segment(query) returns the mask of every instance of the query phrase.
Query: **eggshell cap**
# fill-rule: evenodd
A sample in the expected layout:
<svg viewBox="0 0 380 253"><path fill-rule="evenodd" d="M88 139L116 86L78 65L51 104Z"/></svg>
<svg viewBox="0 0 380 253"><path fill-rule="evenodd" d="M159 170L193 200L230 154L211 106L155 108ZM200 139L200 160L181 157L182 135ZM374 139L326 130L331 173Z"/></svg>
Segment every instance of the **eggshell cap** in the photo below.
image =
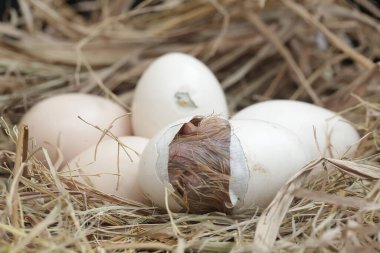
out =
<svg viewBox="0 0 380 253"><path fill-rule="evenodd" d="M246 188L244 196L238 196L239 200L234 209L235 212L249 208L260 207L266 207L272 200L280 188L296 173L308 162L309 158L302 144L296 135L289 130L279 125L257 120L230 120L233 135L238 139L244 152L245 159L237 162L246 163L249 170L248 183L243 182L242 187ZM235 168L231 167L231 171L235 171Z"/></svg>
<svg viewBox="0 0 380 253"><path fill-rule="evenodd" d="M166 209L165 198L165 191L167 191L168 201L170 210L176 212L181 211L181 206L177 203L173 197L174 189L169 181L168 169L169 149L169 145L184 123L188 122L193 117L188 117L179 120L169 125L157 133L148 143L141 157L139 168L138 179L140 186L147 198L151 200L154 204L163 209Z"/></svg>

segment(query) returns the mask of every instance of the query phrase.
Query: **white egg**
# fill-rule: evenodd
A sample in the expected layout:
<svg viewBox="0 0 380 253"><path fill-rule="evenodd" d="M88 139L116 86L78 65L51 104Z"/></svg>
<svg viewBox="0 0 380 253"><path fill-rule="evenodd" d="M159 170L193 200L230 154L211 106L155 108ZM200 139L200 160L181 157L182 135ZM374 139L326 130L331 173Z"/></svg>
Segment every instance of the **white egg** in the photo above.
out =
<svg viewBox="0 0 380 253"><path fill-rule="evenodd" d="M170 123L187 116L218 114L227 118L228 110L224 93L217 79L204 63L189 55L181 53L169 53L160 57L153 62L143 74L136 87L132 107L132 122L134 134L150 138L163 127Z"/></svg>
<svg viewBox="0 0 380 253"><path fill-rule="evenodd" d="M64 176L73 178L77 181L85 184L105 193L140 202L144 202L144 197L139 188L137 181L138 166L140 158L140 155L148 142L146 138L134 136L124 136L118 138L118 141L111 139L102 141L97 145L91 147L82 152L69 162L67 166L63 170L61 174Z"/></svg>
<svg viewBox="0 0 380 253"><path fill-rule="evenodd" d="M98 142L103 134L102 131L86 123L87 122L102 129L107 129L112 125L109 131L116 136L131 135L131 128L130 117L127 112L119 105L105 98L93 95L77 93L70 93L66 94L53 96L36 103L23 117L20 123L28 125L29 129L29 136L36 142L37 146L42 146L48 149L51 159L55 161L56 157L55 147L60 146L65 161L68 161L85 149ZM39 159L45 159L40 154ZM105 139L110 138L105 135ZM78 118L80 116L83 120Z"/></svg>
<svg viewBox="0 0 380 253"><path fill-rule="evenodd" d="M189 211L195 213L202 213L211 211L238 212L250 208L267 206L281 187L297 172L306 164L309 158L297 136L289 130L279 125L257 120L233 120L229 121L214 117L204 118L186 118L169 125L152 138L143 153L140 161L138 178L142 189L148 198L156 205L164 209L166 208L165 200L167 195L169 207L172 211ZM174 186L177 182L181 182L181 187Z"/></svg>
<svg viewBox="0 0 380 253"><path fill-rule="evenodd" d="M272 100L252 105L242 110L233 116L232 119L252 119L263 120L281 125L296 133L306 148L310 153L311 160L315 160L321 157L332 157L339 158L345 155L349 155L355 151L358 141L360 137L357 131L342 117L331 111L315 105L303 102L287 100Z"/></svg>

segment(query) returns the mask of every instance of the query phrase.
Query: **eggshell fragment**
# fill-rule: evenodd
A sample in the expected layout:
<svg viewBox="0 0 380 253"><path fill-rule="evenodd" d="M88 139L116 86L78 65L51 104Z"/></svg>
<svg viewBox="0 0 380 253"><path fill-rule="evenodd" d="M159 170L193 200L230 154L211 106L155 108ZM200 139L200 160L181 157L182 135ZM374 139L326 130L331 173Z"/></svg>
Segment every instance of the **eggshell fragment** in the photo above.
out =
<svg viewBox="0 0 380 253"><path fill-rule="evenodd" d="M136 87L132 107L132 121L134 132L137 135L150 138L162 128L171 123L187 116L218 114L224 117L228 117L228 109L224 93L218 81L211 71L199 60L189 55L181 53L169 53L160 57L153 62L143 74Z"/></svg>
<svg viewBox="0 0 380 253"><path fill-rule="evenodd" d="M165 199L167 194L167 199L170 210L177 212L181 210L181 206L176 203L172 196L175 191L169 182L168 169L167 170L169 155L169 144L180 129L184 123L188 122L192 117L187 118L181 119L169 125L162 129L151 139L149 141L141 156L138 173L138 181L142 190L148 199L158 206L164 209L166 208Z"/></svg>
<svg viewBox="0 0 380 253"><path fill-rule="evenodd" d="M33 138L38 146L42 146L47 148L52 159L55 160L57 156L54 148L59 146L63 154L64 161L68 161L85 149L98 142L103 134L101 131L86 123L87 122L100 128L105 130L112 126L109 130L114 136L131 135L131 129L129 116L125 110L120 106L105 98L93 95L76 93L69 93L67 94L59 95L48 98L41 101L36 104L25 114L20 123L25 124L29 126L29 136ZM110 138L105 135L105 139ZM79 119L80 116L83 120Z"/></svg>
<svg viewBox="0 0 380 253"><path fill-rule="evenodd" d="M237 203L234 209L234 212L255 207L266 207L273 199L283 185L304 166L308 163L309 155L304 149L302 144L298 137L291 131L279 125L259 120L230 120L233 133L239 141L244 153L246 165L249 170L248 180L245 195L238 198L244 200ZM237 180L236 184L240 183Z"/></svg>
<svg viewBox="0 0 380 253"><path fill-rule="evenodd" d="M134 136L124 136L118 138L118 141L111 139L102 141L97 145L91 147L82 152L69 162L67 167L63 169L62 175L69 177L73 177L76 181L83 183L105 193L132 200L139 202L144 202L144 197L137 183L138 163L139 165L140 155L148 142L146 138Z"/></svg>
<svg viewBox="0 0 380 253"><path fill-rule="evenodd" d="M235 212L255 207L264 207L270 203L279 189L298 171L306 164L309 158L297 136L289 130L279 125L257 120L232 120L227 122L230 126L229 155L227 164L224 160L226 154L204 153L195 149L202 146L202 141L211 146L219 142L208 132L193 132L200 143L198 147L195 141L188 152L180 152L183 161L195 161L202 160L194 154L209 157L210 168L206 168L205 173L211 169L213 163L222 166L229 165L228 172L221 176L229 177L229 183L227 189L222 189L223 185L214 189L215 196L221 191L227 190L229 196L219 204L222 210L209 206L210 211L223 211L228 210ZM182 204L178 202L178 193L171 183L168 167L172 154L170 146L178 135L179 131L186 132L183 127L190 122L195 123L194 119L186 118L167 126L151 139L143 153L140 161L138 178L143 191L152 202L164 209L166 208L165 199L167 198L170 210L175 212L186 211ZM184 202L196 206L207 206L207 203L200 203L202 199L213 199L213 196L204 196L206 191L202 191L199 196L200 202L196 203L188 203L189 199L185 199ZM203 161L198 165L191 163L192 167L183 164L188 171L194 170L194 174L188 178L200 175L198 166L206 166ZM198 189L203 189L215 179L201 176L199 181L204 184ZM183 143L190 142L193 137L184 135ZM189 191L199 187L191 185ZM191 212L197 212L196 208L190 208ZM219 126L215 124L214 129L218 130ZM185 148L189 146L181 146L177 149ZM206 208L198 211L205 212ZM186 180L181 176L179 180Z"/></svg>
<svg viewBox="0 0 380 253"><path fill-rule="evenodd" d="M298 135L299 139L303 142L305 149L309 150L311 160L315 160L321 157L332 157L339 158L343 156L348 156L355 151L357 142L360 138L358 133L344 118L329 110L305 102L286 100L272 100L252 105L242 110L233 116L232 119L253 119L262 120L278 124L289 129Z"/></svg>

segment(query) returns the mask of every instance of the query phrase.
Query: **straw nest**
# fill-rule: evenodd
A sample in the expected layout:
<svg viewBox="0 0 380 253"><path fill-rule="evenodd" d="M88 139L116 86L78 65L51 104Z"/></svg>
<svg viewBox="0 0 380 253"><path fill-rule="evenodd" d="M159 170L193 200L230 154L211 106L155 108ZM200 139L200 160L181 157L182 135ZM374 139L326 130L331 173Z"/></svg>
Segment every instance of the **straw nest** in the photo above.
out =
<svg viewBox="0 0 380 253"><path fill-rule="evenodd" d="M62 1L27 0L19 2L19 11L9 10L0 26L0 91L1 123L0 160L0 252L132 252L136 251L165 252L370 252L380 251L380 134L379 130L380 100L379 69L380 13L373 2L367 0L349 1L263 1L242 0L146 1L130 10L131 1L83 1L71 6ZM43 166L24 149L28 137L24 130L13 127L25 111L38 100L51 95L71 91L99 94L109 97L129 108L135 84L147 65L160 54L173 51L191 53L203 61L216 73L227 95L231 113L252 103L272 98L289 98L311 102L339 112L352 121L363 137L359 149L352 159L322 159L305 168L279 192L272 204L265 210L250 210L243 214L231 216L219 213L200 215L164 212L154 208L106 195L84 187L74 188L72 182L60 176L54 169L54 165ZM317 166L324 168L324 173L311 180L308 174Z"/></svg>

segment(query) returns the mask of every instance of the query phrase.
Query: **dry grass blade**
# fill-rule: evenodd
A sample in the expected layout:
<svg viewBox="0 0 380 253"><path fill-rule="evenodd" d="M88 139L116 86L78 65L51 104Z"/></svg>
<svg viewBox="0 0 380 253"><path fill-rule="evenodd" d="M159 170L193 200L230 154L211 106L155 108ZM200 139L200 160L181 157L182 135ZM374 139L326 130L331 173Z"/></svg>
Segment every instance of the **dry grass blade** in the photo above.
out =
<svg viewBox="0 0 380 253"><path fill-rule="evenodd" d="M270 252L274 243L285 214L288 210L290 204L294 197L305 198L320 202L328 203L344 207L354 207L364 211L375 211L380 209L380 203L376 203L357 197L346 197L336 196L322 192L312 191L300 188L300 181L304 179L312 170L316 166L322 162L323 160L319 160L307 166L290 180L280 191L267 209L263 213L261 216L255 232L255 236L253 246L253 252ZM337 168L346 172L358 178L380 179L380 171L377 167L358 164L353 162L329 158L324 160L332 164Z"/></svg>
<svg viewBox="0 0 380 253"><path fill-rule="evenodd" d="M376 64L372 69L365 71L351 82L347 87L338 91L325 102L325 106L328 108L333 109L337 111L350 107L356 103L356 99L351 95L354 94L360 97L366 92L367 88L370 84L370 80L376 75L380 75L380 65Z"/></svg>
<svg viewBox="0 0 380 253"><path fill-rule="evenodd" d="M308 13L302 6L290 0L281 0L287 7L299 15L307 22L313 25L327 37L334 46L335 46L368 69L372 69L375 65L373 62L344 43L329 30L320 22L315 18Z"/></svg>
<svg viewBox="0 0 380 253"><path fill-rule="evenodd" d="M291 54L281 42L276 35L272 32L270 28L265 25L256 14L252 13L248 13L247 15L249 19L258 29L266 37L273 43L275 47L286 60L290 67L295 73L301 84L305 89L312 99L314 103L318 105L323 105L319 98L315 92L311 87L310 84L304 75L301 70L297 65Z"/></svg>
<svg viewBox="0 0 380 253"><path fill-rule="evenodd" d="M124 243L126 244L109 245L105 245L104 248L106 250L126 249L132 249L151 250L162 250L168 252L173 252L171 251L175 248L173 247L163 243Z"/></svg>
<svg viewBox="0 0 380 253"><path fill-rule="evenodd" d="M32 240L40 234L43 230L47 229L50 224L56 223L57 219L60 214L60 207L56 206L43 221L39 223L29 232L27 236L26 236L21 240L15 246L9 253L12 253L23 252L25 248L28 244L32 242Z"/></svg>
<svg viewBox="0 0 380 253"><path fill-rule="evenodd" d="M380 10L375 4L368 0L357 0L358 3L364 7L378 18L380 18Z"/></svg>
<svg viewBox="0 0 380 253"><path fill-rule="evenodd" d="M8 211L12 224L15 228L19 228L20 224L19 221L20 217L19 216L20 212L19 208L20 200L19 201L18 185L20 181L21 176L23 175L24 169L25 164L22 163L26 160L27 152L27 147L28 131L26 126L22 125L19 129L19 134L17 142L16 156L13 171L14 176L9 194L7 197Z"/></svg>
<svg viewBox="0 0 380 253"><path fill-rule="evenodd" d="M301 182L310 172L313 168L321 162L321 160L315 162L310 164L304 168L287 183L277 194L275 198L271 203L264 211L261 215L256 229L253 243L252 248L252 252L270 252L278 234L280 226L287 212L294 197L293 192L300 186Z"/></svg>
<svg viewBox="0 0 380 253"><path fill-rule="evenodd" d="M303 189L295 189L292 193L295 197L304 198L310 199L314 201L323 202L345 207L354 207L363 210L371 210L375 211L380 209L380 204L370 202L358 197L347 197L337 196L329 194L327 194L323 192L316 192Z"/></svg>
<svg viewBox="0 0 380 253"><path fill-rule="evenodd" d="M19 209L20 203L18 189L18 185L23 172L24 166L26 164L20 164L14 176L9 193L7 197L7 200L8 214L10 217L11 223L16 229L20 227L20 216L19 218L20 212L20 207Z"/></svg>
<svg viewBox="0 0 380 253"><path fill-rule="evenodd" d="M329 158L327 161L332 164L337 168L353 175L358 176L369 179L380 179L380 172L379 168L374 166L356 163L351 161L341 160Z"/></svg>

